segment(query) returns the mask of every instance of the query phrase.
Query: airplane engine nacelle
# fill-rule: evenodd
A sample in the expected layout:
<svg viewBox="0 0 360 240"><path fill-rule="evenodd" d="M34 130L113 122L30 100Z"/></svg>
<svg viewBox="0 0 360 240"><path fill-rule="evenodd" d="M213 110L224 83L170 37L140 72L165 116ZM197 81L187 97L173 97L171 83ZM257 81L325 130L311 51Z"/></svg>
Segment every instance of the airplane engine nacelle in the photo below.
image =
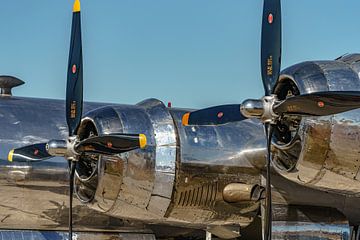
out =
<svg viewBox="0 0 360 240"><path fill-rule="evenodd" d="M76 192L80 200L97 210L118 216L148 220L158 219L164 215L170 203L175 175L176 145L176 136L174 123L170 114L159 100L152 99L133 105L109 106L92 111L83 119L79 131L81 139L92 134L96 135L114 133L141 133L147 136L147 148L136 150L113 156L99 156L92 155L82 156L87 159L77 166Z"/></svg>
<svg viewBox="0 0 360 240"><path fill-rule="evenodd" d="M355 110L344 113L325 117L286 117L277 125L273 139L274 153L273 165L278 172L285 177L297 183L315 188L349 194L356 194L360 192L360 125L360 110ZM360 54L355 54L342 57L334 61L313 61L301 63L284 70L274 92L282 99L288 96L323 91L360 91Z"/></svg>
<svg viewBox="0 0 360 240"><path fill-rule="evenodd" d="M199 227L207 228L212 225L226 225L245 226L251 223L256 215L262 197L263 189L260 185L260 170L253 165L263 166L265 151L265 141L261 122L252 120L215 127L198 127L182 126L181 121L182 116L186 111L182 109L166 108L163 103L155 99L150 99L135 105L118 105L108 106L96 109L86 114L78 131L80 138L85 138L91 135L97 135L113 133L141 133L147 135L147 145L145 149L140 149L113 156L100 156L89 154L81 156L83 161L79 161L76 173L75 190L80 200L95 210L114 216L132 219L138 219L149 222L168 222L174 224L190 223Z"/></svg>

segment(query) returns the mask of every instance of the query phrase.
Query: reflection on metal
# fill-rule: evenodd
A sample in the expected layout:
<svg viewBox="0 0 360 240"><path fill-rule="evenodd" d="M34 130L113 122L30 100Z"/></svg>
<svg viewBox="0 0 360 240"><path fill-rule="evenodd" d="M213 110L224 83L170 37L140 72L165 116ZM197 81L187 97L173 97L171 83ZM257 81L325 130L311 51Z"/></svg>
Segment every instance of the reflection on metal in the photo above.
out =
<svg viewBox="0 0 360 240"><path fill-rule="evenodd" d="M259 206L258 202L243 202L240 204L230 204L224 201L223 196L223 190L228 184L236 182L241 182L253 185L260 183L260 173L263 166L265 153L265 140L263 130L261 124L258 120L247 120L240 122L227 124L219 126L182 126L181 119L186 110L172 109L171 112L177 129L178 137L178 148L176 180L171 204L167 212L168 219L177 219L190 222L193 224L210 224L215 223L223 225L239 224L246 227L253 219Z"/></svg>
<svg viewBox="0 0 360 240"><path fill-rule="evenodd" d="M289 207L283 206L275 206L273 212L273 216L272 239L278 240L289 239L299 240L302 239L327 240L350 240L350 230L348 222L344 216L335 209L318 207L290 206Z"/></svg>
<svg viewBox="0 0 360 240"><path fill-rule="evenodd" d="M94 199L89 206L99 211L116 216L132 218L136 218L144 220L158 220L163 218L171 200L172 192L172 187L175 177L176 143L176 135L173 120L166 107L159 100L151 99L134 106L125 105L121 106L114 106L102 108L89 113L84 119L79 131L88 131L85 129L90 129L96 134L123 133L128 133L143 132L147 137L148 143L146 148L133 151L116 156L102 156L97 166L98 170L94 178L97 178L97 185L90 188L95 187L94 195ZM81 188L85 188L89 186L87 183L83 183ZM90 164L93 160L88 159ZM86 132L79 135L86 135ZM90 192L91 188L86 190Z"/></svg>
<svg viewBox="0 0 360 240"><path fill-rule="evenodd" d="M344 113L326 117L316 118L303 118L295 131L296 135L291 137L300 141L293 141L287 146L275 146L275 166L279 173L288 179L300 184L322 190L331 191L337 193L358 196L360 195L360 166L359 153L353 149L360 149L360 110L352 110ZM286 86L297 85L290 90L301 94L322 91L360 91L360 55L358 54L344 56L335 61L316 61L300 63L284 70L275 92L285 92Z"/></svg>
<svg viewBox="0 0 360 240"><path fill-rule="evenodd" d="M258 185L253 185L238 183L232 183L227 185L226 185L223 190L223 197L226 202L233 203L244 202L255 201L259 201L261 198L264 189L262 186Z"/></svg>
<svg viewBox="0 0 360 240"><path fill-rule="evenodd" d="M204 239L208 240L212 240L212 234L210 232L206 231L206 238Z"/></svg>
<svg viewBox="0 0 360 240"><path fill-rule="evenodd" d="M300 240L304 239L321 240L349 240L350 236L349 227L344 225L335 225L333 224L329 225L312 223L286 222L275 222L273 226L273 238L271 239L278 240L289 239Z"/></svg>
<svg viewBox="0 0 360 240"><path fill-rule="evenodd" d="M13 231L2 230L0 233L0 240L55 240L53 239L60 240L68 240L68 232L50 231L29 231L25 230ZM94 233L88 232L73 232L73 239L80 240L154 240L156 239L154 234L147 234L125 233L100 233L92 232Z"/></svg>
<svg viewBox="0 0 360 240"><path fill-rule="evenodd" d="M232 123L221 126L187 127L181 125L181 116L187 111L174 108L168 109L158 100L148 100L135 106L119 105L87 104L85 111L89 113L83 118L80 136L120 132L129 133L143 132L148 138L148 147L112 157L104 156L99 158L90 154L82 156L88 160L77 166L76 190L84 205L75 200L75 224L78 230L98 230L117 231L124 228L139 229L146 229L143 223L123 221L122 217L153 223L170 224L174 226L189 226L201 229L211 226L221 225L227 228L235 224L242 227L249 225L256 217L260 201L243 201L232 203L224 201L224 189L232 183L243 183L250 186L259 186L265 158L265 139L262 124L257 120L250 119L237 123ZM0 124L3 128L0 137L0 196L1 228L8 228L65 230L67 226L68 173L67 164L62 158L36 163L10 163L6 161L6 153L12 148L53 139L64 139L68 136L63 113L63 102L54 100L10 98L0 100ZM327 195L335 198L318 199L319 204L338 206L351 215L357 199ZM295 199L297 186L280 196L274 194L275 202L279 200L286 204L289 200L307 204L311 203L312 199L299 197ZM304 128L311 126L302 124L298 134L299 139ZM306 130L310 137L316 136L317 131ZM282 179L280 183L287 186L292 182ZM308 141L309 151L316 148ZM356 114L347 113L349 117L356 119ZM285 154L292 146L282 148ZM304 195L314 190L304 189ZM322 126L317 119L314 126ZM345 153L346 160L353 157ZM344 120L338 119L339 123L343 124ZM308 119L308 123L315 120Z"/></svg>
<svg viewBox="0 0 360 240"><path fill-rule="evenodd" d="M11 163L7 161L7 153L10 149L40 142L45 142L53 138L62 139L67 137L67 130L64 115L64 102L56 100L8 97L0 99L0 124L2 128L0 135L0 225L1 229L36 229L66 231L68 227L68 164L63 158L55 158L51 161L46 161L35 163L24 162L20 163ZM99 213L79 203L78 199L74 199L74 219L77 230L87 230L100 231L105 230L118 232L124 230L143 233L147 227L142 223L134 221L130 223L126 221ZM84 106L86 111L100 107L105 104L88 103Z"/></svg>
<svg viewBox="0 0 360 240"><path fill-rule="evenodd" d="M257 117L261 117L264 113L264 105L262 100L258 100L256 99L252 100L248 99L250 100L246 100L242 103L240 108L241 112L244 116L248 118Z"/></svg>
<svg viewBox="0 0 360 240"><path fill-rule="evenodd" d="M67 142L64 140L52 140L48 142L46 146L46 149L49 154L53 156L64 156L66 153L68 148L67 147Z"/></svg>
<svg viewBox="0 0 360 240"><path fill-rule="evenodd" d="M143 132L147 136L148 145L145 149L141 149L117 156L103 156L98 160L86 155L85 166L78 166L77 170L78 176L76 183L76 189L78 196L92 208L113 216L141 219L145 221L180 222L186 221L202 226L214 223L225 225L234 224L248 225L256 214L259 205L257 201L243 202L241 206L229 204L223 201L222 193L225 186L233 182L248 182L252 185L259 184L259 175L260 169L253 169L257 165L261 167L264 160L264 141L262 128L258 128L260 123L256 120L249 120L242 124L235 123L221 128L209 127L202 130L190 127L182 127L181 118L184 110L168 109L159 100L150 99L133 106L124 105L112 106L97 109L87 114L83 120L79 131L81 136L86 136L90 134L125 133ZM255 141L256 145L245 146L249 141ZM177 191L173 191L175 185ZM185 155L190 153L195 155Z"/></svg>
<svg viewBox="0 0 360 240"><path fill-rule="evenodd" d="M221 239L234 239L240 237L240 229L239 225L230 225L228 226L208 226L206 229L206 237L209 237L209 239L212 239L212 235L214 235L220 238Z"/></svg>

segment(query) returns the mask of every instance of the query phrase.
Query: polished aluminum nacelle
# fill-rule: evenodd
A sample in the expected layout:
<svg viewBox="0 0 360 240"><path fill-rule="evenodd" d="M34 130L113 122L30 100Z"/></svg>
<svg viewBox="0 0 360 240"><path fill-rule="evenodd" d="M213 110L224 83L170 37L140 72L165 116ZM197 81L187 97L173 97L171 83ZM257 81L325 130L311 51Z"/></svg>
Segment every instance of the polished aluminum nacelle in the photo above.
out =
<svg viewBox="0 0 360 240"><path fill-rule="evenodd" d="M345 113L324 117L308 117L300 118L295 116L284 119L288 126L278 126L276 136L273 140L274 146L274 166L281 175L299 184L323 190L344 194L360 195L360 149L360 110L354 110ZM325 91L360 91L360 54L354 54L345 56L333 61L313 61L301 63L284 70L274 91L280 99L293 95Z"/></svg>
<svg viewBox="0 0 360 240"><path fill-rule="evenodd" d="M150 99L133 106L127 105L115 105L97 109L88 113L83 119L79 131L80 137L86 137L92 134L96 135L114 133L142 133L147 136L148 144L144 150L140 149L115 156L102 156L95 160L92 156L85 156L82 160L94 167L84 171L80 165L77 170L76 190L78 195L83 202L87 203L89 207L113 216L141 219L145 221L190 224L194 226L200 226L234 224L245 226L251 223L259 206L259 197L234 204L224 201L223 196L223 190L229 183L242 183L255 186L260 183L260 169L263 165L265 152L265 143L264 134L260 122L256 120L249 120L217 127L184 127L181 122L182 115L187 111L179 109L166 108L162 102L154 99Z"/></svg>

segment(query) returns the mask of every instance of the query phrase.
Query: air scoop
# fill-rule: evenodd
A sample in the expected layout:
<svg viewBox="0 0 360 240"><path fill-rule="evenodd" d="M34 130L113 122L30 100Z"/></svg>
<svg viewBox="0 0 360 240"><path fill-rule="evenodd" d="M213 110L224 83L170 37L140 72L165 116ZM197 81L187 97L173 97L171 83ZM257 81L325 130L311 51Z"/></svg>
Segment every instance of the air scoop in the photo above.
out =
<svg viewBox="0 0 360 240"><path fill-rule="evenodd" d="M3 75L4 76L0 76L0 80L1 96L12 96L12 91L11 93L12 88L19 86L25 83L25 82L17 78L16 77Z"/></svg>

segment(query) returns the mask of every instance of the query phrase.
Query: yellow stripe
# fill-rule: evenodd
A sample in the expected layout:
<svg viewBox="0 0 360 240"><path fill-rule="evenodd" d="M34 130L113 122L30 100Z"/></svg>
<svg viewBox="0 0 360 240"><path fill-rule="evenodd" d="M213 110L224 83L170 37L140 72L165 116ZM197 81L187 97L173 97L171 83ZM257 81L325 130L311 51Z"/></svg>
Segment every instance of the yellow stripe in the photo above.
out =
<svg viewBox="0 0 360 240"><path fill-rule="evenodd" d="M80 12L80 1L79 0L75 0L73 7L73 12Z"/></svg>
<svg viewBox="0 0 360 240"><path fill-rule="evenodd" d="M145 135L143 134L139 134L139 140L140 148L145 148L147 143L147 139Z"/></svg>
<svg viewBox="0 0 360 240"><path fill-rule="evenodd" d="M12 162L13 160L14 149L10 151L8 155L8 161Z"/></svg>
<svg viewBox="0 0 360 240"><path fill-rule="evenodd" d="M189 119L190 113L187 113L183 115L182 119L182 123L184 126L188 126Z"/></svg>

